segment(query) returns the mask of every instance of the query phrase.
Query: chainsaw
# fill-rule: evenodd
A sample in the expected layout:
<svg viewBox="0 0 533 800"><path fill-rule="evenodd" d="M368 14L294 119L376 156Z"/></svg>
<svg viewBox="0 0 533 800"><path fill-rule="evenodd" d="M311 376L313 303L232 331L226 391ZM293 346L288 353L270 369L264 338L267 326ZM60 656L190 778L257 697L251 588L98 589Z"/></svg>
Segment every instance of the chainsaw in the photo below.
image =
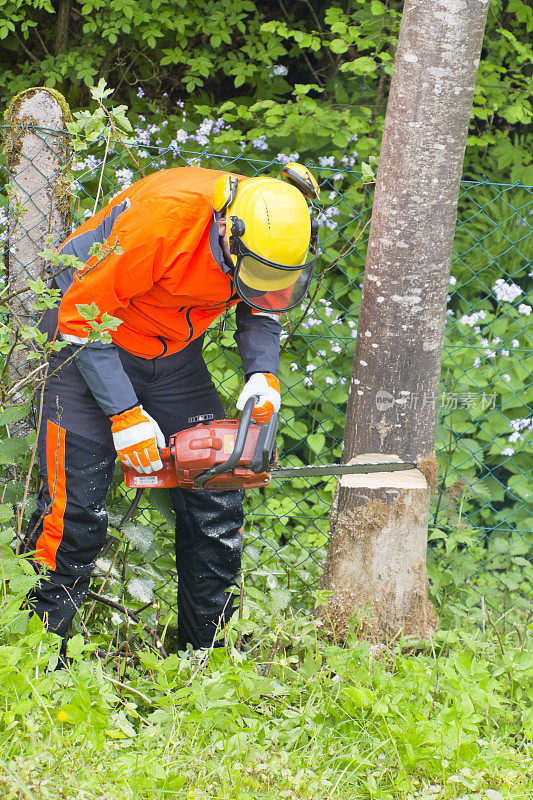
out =
<svg viewBox="0 0 533 800"><path fill-rule="evenodd" d="M275 439L278 426L278 415L274 412L267 424L252 423L252 413L258 397L251 397L245 404L240 421L236 419L213 420L176 433L170 437L169 447L160 450L163 467L155 473L147 475L136 472L133 467L123 466L126 487L141 490L148 488L170 488L219 490L242 489L267 486L273 478L288 478L363 475L404 472L411 477L411 483L386 482L379 485L419 488L427 485L423 476L416 468L416 462L402 461L396 456L389 457L373 454L358 457L347 464L321 464L298 467L284 467L277 464Z"/></svg>

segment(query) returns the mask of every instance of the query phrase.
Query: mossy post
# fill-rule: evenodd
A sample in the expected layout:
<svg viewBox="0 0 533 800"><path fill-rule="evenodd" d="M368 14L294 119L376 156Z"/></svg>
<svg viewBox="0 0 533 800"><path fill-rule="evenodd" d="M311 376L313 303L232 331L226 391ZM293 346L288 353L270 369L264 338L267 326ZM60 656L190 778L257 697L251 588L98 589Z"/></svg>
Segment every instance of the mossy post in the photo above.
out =
<svg viewBox="0 0 533 800"><path fill-rule="evenodd" d="M405 0L385 123L376 186L344 439L343 460L347 461L361 453L377 453L417 462L430 488L350 488L339 482L331 514L331 535L323 585L332 592L322 613L340 640L345 638L351 618L357 616L360 628L370 639L386 642L400 633L427 638L437 622L428 597L426 558L430 493L436 482L435 445L436 409L440 375L449 274L463 159L489 0Z"/></svg>
<svg viewBox="0 0 533 800"><path fill-rule="evenodd" d="M45 87L26 89L15 97L7 108L4 117L7 128L4 138L4 149L10 177L9 210L8 274L10 295L17 293L10 302L15 330L20 324L33 324L37 317L33 304L34 295L28 286L28 279L46 278L45 263L39 255L46 243L46 235L51 234L57 243L67 235L70 224L70 189L66 178L71 156L66 125L72 119L67 103L61 94ZM9 375L11 386L27 373L27 359L25 347L20 347L10 356Z"/></svg>

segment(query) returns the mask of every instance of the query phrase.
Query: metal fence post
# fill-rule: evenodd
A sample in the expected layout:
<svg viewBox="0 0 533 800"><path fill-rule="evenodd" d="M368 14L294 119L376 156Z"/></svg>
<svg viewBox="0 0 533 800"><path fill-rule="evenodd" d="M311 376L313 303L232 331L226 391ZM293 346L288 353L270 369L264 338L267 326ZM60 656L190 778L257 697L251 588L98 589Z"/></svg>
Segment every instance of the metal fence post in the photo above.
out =
<svg viewBox="0 0 533 800"><path fill-rule="evenodd" d="M13 99L5 113L6 132L4 146L10 179L9 204L8 278L9 293L12 297L9 308L14 327L35 322L37 316L33 308L34 293L28 288L28 279L46 278L45 264L39 254L45 245L46 235L51 234L57 243L66 236L70 223L70 187L64 176L69 165L70 151L66 125L71 119L70 109L62 95L45 87L26 89ZM23 377L33 362L28 361L25 347L15 349L10 359L9 376L11 386Z"/></svg>

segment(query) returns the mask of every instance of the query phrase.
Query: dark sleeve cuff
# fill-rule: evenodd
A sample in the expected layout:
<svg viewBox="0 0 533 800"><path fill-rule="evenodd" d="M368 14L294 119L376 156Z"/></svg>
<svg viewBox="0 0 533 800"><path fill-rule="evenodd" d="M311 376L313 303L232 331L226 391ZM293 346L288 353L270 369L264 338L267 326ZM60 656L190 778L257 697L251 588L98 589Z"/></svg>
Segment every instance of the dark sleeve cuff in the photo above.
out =
<svg viewBox="0 0 533 800"><path fill-rule="evenodd" d="M244 373L247 380L254 373L270 373L277 376L279 369L279 348L281 329L281 325L276 315L267 315L260 312L254 312L245 303L241 302L236 306L236 324L237 328L234 338L240 353Z"/></svg>

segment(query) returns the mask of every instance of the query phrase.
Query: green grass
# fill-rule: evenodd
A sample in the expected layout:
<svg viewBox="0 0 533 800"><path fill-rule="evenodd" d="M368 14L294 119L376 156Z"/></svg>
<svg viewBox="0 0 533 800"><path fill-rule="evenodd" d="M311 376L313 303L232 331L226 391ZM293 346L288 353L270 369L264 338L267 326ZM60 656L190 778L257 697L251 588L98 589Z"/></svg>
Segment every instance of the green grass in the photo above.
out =
<svg viewBox="0 0 533 800"><path fill-rule="evenodd" d="M41 622L20 609L21 599L36 578L29 564L3 545L0 555L3 579L0 609L0 797L12 800L153 800L165 798L240 800L308 799L415 800L526 800L533 795L532 763L533 695L533 654L527 621L492 620L486 631L465 616L462 626L439 632L431 642L399 641L382 650L351 635L345 648L325 637L320 621L286 608L273 613L270 601L255 590L245 600L242 620L233 620L226 632L228 646L205 655L175 654L163 660L146 645L127 661L100 659L97 647L114 641L115 633L102 632L102 625L70 640L68 669L56 671L58 638L43 632ZM241 653L232 645L243 634L247 649Z"/></svg>

